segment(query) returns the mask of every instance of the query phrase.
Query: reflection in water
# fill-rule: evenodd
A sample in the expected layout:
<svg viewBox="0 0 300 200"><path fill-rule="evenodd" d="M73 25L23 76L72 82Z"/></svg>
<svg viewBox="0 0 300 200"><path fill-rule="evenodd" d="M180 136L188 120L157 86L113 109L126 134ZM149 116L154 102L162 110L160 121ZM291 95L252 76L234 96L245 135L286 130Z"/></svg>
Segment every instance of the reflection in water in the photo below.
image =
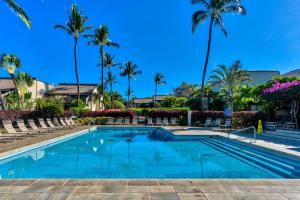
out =
<svg viewBox="0 0 300 200"><path fill-rule="evenodd" d="M239 160L202 143L200 138L193 140L183 137L177 138L155 129L127 129L105 130L105 129L89 133L55 145L42 149L32 151L1 163L0 164L0 175L4 178L277 178L275 175Z"/></svg>

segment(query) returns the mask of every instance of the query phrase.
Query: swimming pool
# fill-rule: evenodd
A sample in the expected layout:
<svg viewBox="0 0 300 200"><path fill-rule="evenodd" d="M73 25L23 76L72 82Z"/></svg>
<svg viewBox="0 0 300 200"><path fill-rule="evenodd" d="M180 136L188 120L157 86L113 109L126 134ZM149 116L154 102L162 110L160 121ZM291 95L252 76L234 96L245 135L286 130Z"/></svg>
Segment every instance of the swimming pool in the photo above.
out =
<svg viewBox="0 0 300 200"><path fill-rule="evenodd" d="M117 128L113 127L99 128L97 130L89 132L70 139L16 155L0 160L0 175L2 179L25 178L70 178L91 179L100 178L123 179L128 178L137 179L152 178L159 179L163 178L172 179L190 178L188 179L209 178L262 178L266 179L283 178L299 178L298 174L295 170L300 164L296 162L262 151L250 149L242 145L233 143L221 137L195 136L174 136L169 132L161 128L151 128L139 127L140 128L121 127Z"/></svg>

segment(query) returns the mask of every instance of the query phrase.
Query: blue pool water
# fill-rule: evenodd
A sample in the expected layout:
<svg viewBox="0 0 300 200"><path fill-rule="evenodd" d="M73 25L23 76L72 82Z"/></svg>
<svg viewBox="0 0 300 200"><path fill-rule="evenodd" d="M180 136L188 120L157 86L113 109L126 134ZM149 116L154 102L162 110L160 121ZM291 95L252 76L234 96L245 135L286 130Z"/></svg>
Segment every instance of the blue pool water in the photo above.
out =
<svg viewBox="0 0 300 200"><path fill-rule="evenodd" d="M26 152L0 161L0 175L2 179L19 178L85 178L89 179L98 178L172 178L284 178L278 173L237 156L231 153L216 147L210 144L210 140L216 140L217 143L219 138L197 137L176 137L163 129L151 128L98 128L98 130L90 132L60 143Z"/></svg>

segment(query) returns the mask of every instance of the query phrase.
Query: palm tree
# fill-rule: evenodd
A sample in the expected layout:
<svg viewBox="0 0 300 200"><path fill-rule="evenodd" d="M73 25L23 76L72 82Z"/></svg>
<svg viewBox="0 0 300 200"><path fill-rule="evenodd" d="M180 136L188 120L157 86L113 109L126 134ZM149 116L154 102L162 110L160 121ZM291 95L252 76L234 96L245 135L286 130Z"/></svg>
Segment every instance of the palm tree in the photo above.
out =
<svg viewBox="0 0 300 200"><path fill-rule="evenodd" d="M213 71L209 80L209 85L219 87L228 97L228 102L229 108L233 109L233 100L235 88L239 86L243 81L250 81L251 79L249 73L246 71L242 70L242 65L240 61L236 61L229 67L228 67L224 65L219 65L217 69L213 70Z"/></svg>
<svg viewBox="0 0 300 200"><path fill-rule="evenodd" d="M101 78L102 92L102 96L106 95L105 94L104 81L104 74L105 60L105 56L104 47L106 46L119 48L121 46L117 43L113 42L108 38L109 34L108 26L104 25L100 25L99 27L94 30L94 34L93 35L89 35L86 37L92 37L93 39L93 40L88 42L89 45L94 44L92 45L99 46L100 46L100 50L101 66ZM104 106L105 108L105 101L103 101Z"/></svg>
<svg viewBox="0 0 300 200"><path fill-rule="evenodd" d="M1 55L0 64L0 68L5 69L9 74L11 76L15 86L15 90L17 93L17 84L15 80L15 69L20 68L21 66L21 61L16 55L10 54L3 54ZM3 110L7 109L6 103L5 100L2 95L1 90L0 92L0 97L2 104L2 106Z"/></svg>
<svg viewBox="0 0 300 200"><path fill-rule="evenodd" d="M131 79L135 79L136 75L141 74L142 74L142 71L137 70L138 66L131 61L127 61L126 63L125 61L125 67L121 66L120 68L121 72L120 75L124 77L127 77L128 81L128 85L127 96L128 97L127 102L128 105L127 105L129 108L130 97L132 93L131 86Z"/></svg>
<svg viewBox="0 0 300 200"><path fill-rule="evenodd" d="M21 101L20 103L23 108L23 105L26 93L27 93L27 88L32 86L33 84L33 80L32 78L28 73L24 72L19 72L16 77L16 81L19 91L20 101Z"/></svg>
<svg viewBox="0 0 300 200"><path fill-rule="evenodd" d="M201 89L201 94L202 104L204 101L203 102L204 93L204 86L206 74L207 67L209 59L210 53L211 44L212 36L212 29L214 24L220 27L221 30L225 35L227 38L227 33L225 29L224 28L224 24L222 15L224 14L233 13L239 14L246 15L246 10L241 4L241 0L192 0L192 4L194 5L198 5L199 4L205 8L203 10L201 9L195 12L192 17L192 32L194 33L196 30L199 24L203 23L206 19L210 19L209 31L208 44L205 63L204 65Z"/></svg>
<svg viewBox="0 0 300 200"><path fill-rule="evenodd" d="M53 28L58 29L60 29L64 31L68 34L73 36L75 41L74 48L74 61L76 78L77 86L77 105L79 106L80 95L79 88L79 77L78 73L77 56L77 48L78 40L79 36L84 36L86 31L92 28L92 26L86 26L86 22L88 18L88 17L84 15L81 11L77 9L77 5L73 4L71 8L71 12L67 11L68 16L68 20L65 25L57 25Z"/></svg>
<svg viewBox="0 0 300 200"><path fill-rule="evenodd" d="M108 75L106 83L108 83L110 86L110 101L111 103L110 108L113 108L113 95L111 95L113 90L113 84L118 82L115 80L117 79L116 76L117 75L113 75L111 69L111 67L117 66L122 64L120 63L115 63L114 59L115 57L115 56L108 53L106 53L105 56L105 66L108 67Z"/></svg>
<svg viewBox="0 0 300 200"><path fill-rule="evenodd" d="M163 74L161 73L156 73L154 76L155 87L154 100L154 108L156 105L157 89L158 85L162 85L166 84L165 80L164 80L165 78Z"/></svg>
<svg viewBox="0 0 300 200"><path fill-rule="evenodd" d="M20 17L22 21L23 21L26 25L30 30L32 27L32 25L29 17L26 13L24 9L13 0L3 0L13 12L15 12L16 15Z"/></svg>

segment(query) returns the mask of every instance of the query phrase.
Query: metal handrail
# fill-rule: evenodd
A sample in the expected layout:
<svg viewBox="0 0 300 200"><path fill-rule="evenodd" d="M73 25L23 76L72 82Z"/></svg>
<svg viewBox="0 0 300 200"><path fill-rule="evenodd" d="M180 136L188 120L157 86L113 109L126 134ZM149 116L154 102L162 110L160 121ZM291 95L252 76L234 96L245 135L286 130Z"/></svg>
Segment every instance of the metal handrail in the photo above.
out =
<svg viewBox="0 0 300 200"><path fill-rule="evenodd" d="M229 131L228 136L229 139L230 135L231 134L232 134L245 131L251 129L253 129L254 133L254 144L256 141L256 136L257 132L255 127L254 126L250 126L252 127L249 127L235 131L234 131L230 133ZM250 143L252 140L251 138L251 140Z"/></svg>

